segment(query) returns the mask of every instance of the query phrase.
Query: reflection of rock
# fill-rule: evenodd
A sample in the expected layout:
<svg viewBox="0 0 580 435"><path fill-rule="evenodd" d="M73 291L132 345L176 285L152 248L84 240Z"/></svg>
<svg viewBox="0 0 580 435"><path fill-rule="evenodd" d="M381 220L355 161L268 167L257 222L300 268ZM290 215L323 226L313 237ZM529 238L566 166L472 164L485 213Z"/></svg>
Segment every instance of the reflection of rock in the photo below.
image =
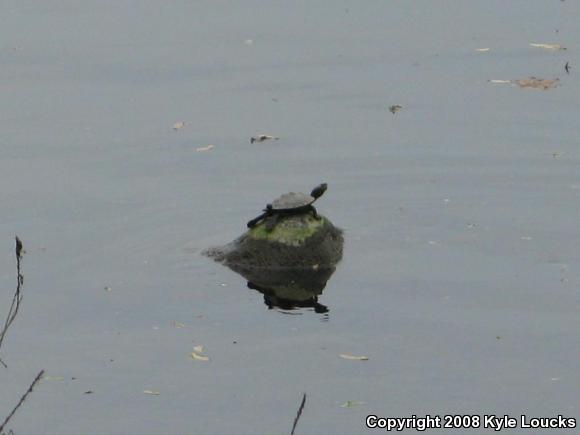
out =
<svg viewBox="0 0 580 435"><path fill-rule="evenodd" d="M313 307L316 312L327 312L328 308L318 302L318 297L322 292L328 280L334 272L336 264L342 259L344 241L341 230L337 228L325 217L316 218L311 214L303 214L276 218L274 224L267 218L232 242L224 246L206 250L204 254L224 264L248 280L248 286L264 294L264 302L271 308L275 306L285 309L300 307Z"/></svg>
<svg viewBox="0 0 580 435"><path fill-rule="evenodd" d="M248 287L258 291L264 295L264 303L271 308L276 306L287 310L300 307L313 307L316 312L323 313L328 311L327 307L318 302L318 296L322 294L327 282L334 272L336 268L301 269L297 268L281 269L246 268L233 266L229 267L248 280Z"/></svg>

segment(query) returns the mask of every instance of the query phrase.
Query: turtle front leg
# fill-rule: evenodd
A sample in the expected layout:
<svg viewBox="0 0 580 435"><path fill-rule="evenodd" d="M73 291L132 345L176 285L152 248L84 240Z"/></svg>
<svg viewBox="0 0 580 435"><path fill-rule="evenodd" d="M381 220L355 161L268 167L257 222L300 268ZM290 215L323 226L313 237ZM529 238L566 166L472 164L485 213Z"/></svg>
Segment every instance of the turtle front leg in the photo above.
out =
<svg viewBox="0 0 580 435"><path fill-rule="evenodd" d="M315 219L320 220L321 218L318 214L316 208L314 206L310 206L310 211L312 215Z"/></svg>
<svg viewBox="0 0 580 435"><path fill-rule="evenodd" d="M252 228L258 224L261 221L268 216L269 213L268 212L264 212L255 218L247 222L247 226L248 228Z"/></svg>

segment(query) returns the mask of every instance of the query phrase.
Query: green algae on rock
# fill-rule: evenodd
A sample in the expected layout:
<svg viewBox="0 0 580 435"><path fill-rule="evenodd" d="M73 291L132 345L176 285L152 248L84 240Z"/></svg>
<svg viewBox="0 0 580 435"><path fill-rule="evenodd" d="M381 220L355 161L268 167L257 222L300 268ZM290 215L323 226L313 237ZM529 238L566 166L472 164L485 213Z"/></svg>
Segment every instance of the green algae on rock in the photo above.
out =
<svg viewBox="0 0 580 435"><path fill-rule="evenodd" d="M269 231L267 222L252 228L248 233L249 237L258 240L263 240L280 243L285 245L294 246L299 246L303 244L318 231L320 231L323 227L329 223L324 217L317 219L310 215L295 216L293 219L283 219Z"/></svg>

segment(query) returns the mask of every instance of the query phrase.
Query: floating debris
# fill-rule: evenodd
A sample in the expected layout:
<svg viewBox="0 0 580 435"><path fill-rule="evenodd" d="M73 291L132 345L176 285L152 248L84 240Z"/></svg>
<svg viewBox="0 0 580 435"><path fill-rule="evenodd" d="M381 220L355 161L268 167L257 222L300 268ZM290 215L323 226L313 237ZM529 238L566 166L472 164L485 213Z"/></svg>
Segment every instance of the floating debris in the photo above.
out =
<svg viewBox="0 0 580 435"><path fill-rule="evenodd" d="M279 140L279 137L277 137L270 135L264 134L260 134L262 135L259 135L251 137L250 142L250 143L259 142L263 142L267 140Z"/></svg>
<svg viewBox="0 0 580 435"><path fill-rule="evenodd" d="M197 354L196 352L192 352L191 355L191 356L194 360L205 361L209 361L209 357Z"/></svg>
<svg viewBox="0 0 580 435"><path fill-rule="evenodd" d="M194 347L194 352L191 353L191 355L192 359L200 361L208 361L211 359L207 356L203 354L203 347L202 345L198 345Z"/></svg>
<svg viewBox="0 0 580 435"><path fill-rule="evenodd" d="M489 83L494 84L515 84L522 88L526 88L539 89L545 90L555 88L559 86L560 82L559 78L553 79L541 79L534 77L529 77L529 78L514 80L502 80L496 79L488 80Z"/></svg>
<svg viewBox="0 0 580 435"><path fill-rule="evenodd" d="M488 52L492 49L490 48L478 48L474 50L477 52Z"/></svg>
<svg viewBox="0 0 580 435"><path fill-rule="evenodd" d="M393 114L394 114L399 111L404 107L400 105L393 105L389 107L389 111Z"/></svg>
<svg viewBox="0 0 580 435"><path fill-rule="evenodd" d="M64 377L60 376L43 376L42 379L44 381L63 381L64 379Z"/></svg>
<svg viewBox="0 0 580 435"><path fill-rule="evenodd" d="M547 49L552 50L566 50L567 48L562 46L559 44L554 44L536 43L530 43L530 46L537 48Z"/></svg>
<svg viewBox="0 0 580 435"><path fill-rule="evenodd" d="M365 402L359 401L352 401L351 400L347 401L339 406L342 408L349 408L362 405L366 403Z"/></svg>
<svg viewBox="0 0 580 435"><path fill-rule="evenodd" d="M110 292L112 291L112 288L109 286L105 286L104 289L105 291Z"/></svg>
<svg viewBox="0 0 580 435"><path fill-rule="evenodd" d="M366 356L357 356L350 354L340 354L339 356L344 359L351 360L365 361L370 359Z"/></svg>
<svg viewBox="0 0 580 435"><path fill-rule="evenodd" d="M553 79L541 79L533 77L528 78L516 80L513 82L522 88L526 88L541 89L545 90L558 87L559 85L559 78Z"/></svg>
<svg viewBox="0 0 580 435"><path fill-rule="evenodd" d="M172 127L174 130L178 130L182 129L185 125L185 122L181 121L177 122L175 122Z"/></svg>
<svg viewBox="0 0 580 435"><path fill-rule="evenodd" d="M209 151L214 148L214 145L210 145L212 144L202 147L196 148L196 152L205 152Z"/></svg>
<svg viewBox="0 0 580 435"><path fill-rule="evenodd" d="M142 392L145 394L151 395L158 396L160 395L160 392L159 391L145 390Z"/></svg>

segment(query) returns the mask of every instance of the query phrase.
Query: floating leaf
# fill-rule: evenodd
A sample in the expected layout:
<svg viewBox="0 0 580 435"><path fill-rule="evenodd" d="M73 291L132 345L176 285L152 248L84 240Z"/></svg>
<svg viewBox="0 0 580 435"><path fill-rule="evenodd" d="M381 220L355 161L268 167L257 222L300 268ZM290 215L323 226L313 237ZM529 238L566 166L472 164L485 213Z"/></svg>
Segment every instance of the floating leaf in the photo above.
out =
<svg viewBox="0 0 580 435"><path fill-rule="evenodd" d="M206 145L208 146L196 148L196 151L199 152L205 152L209 151L214 148L214 145Z"/></svg>
<svg viewBox="0 0 580 435"><path fill-rule="evenodd" d="M530 43L530 46L538 48L554 50L566 50L566 47L564 47L559 44L555 44L535 43Z"/></svg>
<svg viewBox="0 0 580 435"><path fill-rule="evenodd" d="M358 401L349 401L351 400L347 401L341 405L340 406L340 407L345 408L349 408L362 405L366 402Z"/></svg>
<svg viewBox="0 0 580 435"><path fill-rule="evenodd" d="M199 354L195 352L193 352L192 351L191 356L194 360L203 361L208 361L210 360L209 357L202 355Z"/></svg>
<svg viewBox="0 0 580 435"><path fill-rule="evenodd" d="M64 379L64 377L60 376L44 376L41 378L45 381L63 381Z"/></svg>
<svg viewBox="0 0 580 435"><path fill-rule="evenodd" d="M544 89L544 90L558 87L560 82L558 78L554 79L541 79L533 77L523 79L515 80L500 80L496 79L488 80L489 83L496 84L516 84L522 88Z"/></svg>
<svg viewBox="0 0 580 435"><path fill-rule="evenodd" d="M177 122L176 121L173 125L173 129L175 130L179 130L183 128L185 126L185 122L181 121Z"/></svg>
<svg viewBox="0 0 580 435"><path fill-rule="evenodd" d="M365 361L370 359L366 356L357 356L350 354L340 354L340 357L344 359L350 360L354 360Z"/></svg>
<svg viewBox="0 0 580 435"><path fill-rule="evenodd" d="M541 79L533 77L528 78L516 80L513 82L522 88L544 89L543 90L559 87L559 78L553 79Z"/></svg>

